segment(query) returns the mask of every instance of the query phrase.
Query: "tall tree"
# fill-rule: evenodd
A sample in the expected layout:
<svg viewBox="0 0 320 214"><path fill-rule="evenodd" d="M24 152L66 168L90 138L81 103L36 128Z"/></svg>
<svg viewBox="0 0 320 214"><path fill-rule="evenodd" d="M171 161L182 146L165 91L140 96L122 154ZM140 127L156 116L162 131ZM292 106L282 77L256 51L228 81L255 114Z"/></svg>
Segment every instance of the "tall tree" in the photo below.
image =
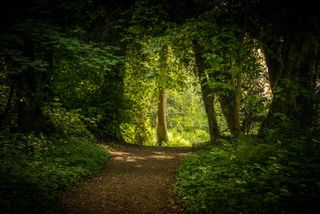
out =
<svg viewBox="0 0 320 214"><path fill-rule="evenodd" d="M316 101L315 97L317 76L319 71L319 52L320 48L319 29L319 17L317 14L316 5L309 2L304 3L298 2L288 5L283 3L279 3L274 5L266 1L262 1L259 6L260 11L259 15L261 27L260 30L260 36L269 72L270 83L273 94L273 99L268 116L261 128L260 134L264 134L271 129L278 128L299 127L299 129L307 130L311 128L315 119ZM269 8L268 13L263 13L262 8Z"/></svg>
<svg viewBox="0 0 320 214"><path fill-rule="evenodd" d="M166 120L167 114L167 102L166 91L165 86L168 86L167 81L165 77L166 75L164 74L160 75L160 76L158 80L159 93L158 97L157 122L157 142L159 146L161 146L163 142L167 142L169 141L168 137L167 128L167 118ZM168 61L168 47L169 46L165 45L161 48L159 55L160 73L165 73L169 66L167 65Z"/></svg>
<svg viewBox="0 0 320 214"><path fill-rule="evenodd" d="M217 120L214 103L215 99L215 97L213 89L209 86L209 81L212 81L212 75L208 75L205 70L209 67L208 66L204 57L204 48L200 41L198 40L194 40L192 41L194 49L196 66L195 70L198 77L200 81L202 98L204 102L204 105L205 109L208 119L208 124L210 136L210 140L213 141L218 137L220 136L220 132L218 126Z"/></svg>
<svg viewBox="0 0 320 214"><path fill-rule="evenodd" d="M166 120L167 115L166 111L167 105L167 99L165 89L160 89L159 92L158 104L157 117L157 142L159 146L161 146L163 142L168 142L167 123L167 118Z"/></svg>
<svg viewBox="0 0 320 214"><path fill-rule="evenodd" d="M17 106L18 120L18 127L19 131L26 133L35 132L39 132L43 131L46 127L44 123L44 118L41 106L42 104L40 97L39 86L41 79L37 78L36 69L32 66L27 66L18 77L16 92L18 102ZM24 56L31 62L35 61L34 45L32 40L27 36L24 42Z"/></svg>

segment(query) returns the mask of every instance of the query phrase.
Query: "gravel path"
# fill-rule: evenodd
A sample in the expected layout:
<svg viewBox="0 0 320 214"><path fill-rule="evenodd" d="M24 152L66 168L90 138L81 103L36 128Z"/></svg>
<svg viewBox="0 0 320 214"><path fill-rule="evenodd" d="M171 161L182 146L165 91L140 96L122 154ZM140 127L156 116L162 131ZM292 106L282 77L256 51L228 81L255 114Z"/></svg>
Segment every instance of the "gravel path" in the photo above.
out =
<svg viewBox="0 0 320 214"><path fill-rule="evenodd" d="M168 214L173 213L177 214L185 212L183 205L177 202L173 193L173 185L176 171L180 164L181 158L185 156L190 150L185 148L138 147L129 145L131 146L116 146L109 149L113 156L103 171L98 175L63 193L62 200L67 213L73 214L77 213L81 214L100 213L143 213L158 214L163 213Z"/></svg>

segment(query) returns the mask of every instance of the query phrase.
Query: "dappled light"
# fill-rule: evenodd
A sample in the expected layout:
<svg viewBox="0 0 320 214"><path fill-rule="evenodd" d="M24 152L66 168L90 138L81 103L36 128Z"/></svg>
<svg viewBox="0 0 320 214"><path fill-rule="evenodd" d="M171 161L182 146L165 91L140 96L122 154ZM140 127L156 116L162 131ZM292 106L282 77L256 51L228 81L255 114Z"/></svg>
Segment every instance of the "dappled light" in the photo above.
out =
<svg viewBox="0 0 320 214"><path fill-rule="evenodd" d="M68 212L73 213L73 212L82 213L89 212L94 213L103 210L107 213L125 213L129 212L140 213L139 207L142 207L146 213L184 213L184 208L179 203L169 200L174 200L170 186L175 173L175 169L179 165L181 158L187 156L188 150L178 150L174 148L151 148L145 147L141 148L135 147L118 146L111 149L112 158L108 163L107 168L98 176L88 180L84 183L71 189L63 194L63 201ZM91 201L86 200L89 194Z"/></svg>
<svg viewBox="0 0 320 214"><path fill-rule="evenodd" d="M167 152L160 152L158 151L154 152L150 151L150 153L142 156L138 156L131 152L111 151L112 156L112 160L113 159L117 161L134 162L138 162L138 163L142 162L146 160L150 160L154 159L155 161L160 160L158 161L165 160L169 160L174 159L178 156L183 156L186 154L184 153L178 154L180 153L175 154L175 156L169 155L168 156Z"/></svg>
<svg viewBox="0 0 320 214"><path fill-rule="evenodd" d="M319 8L316 1L294 1L290 2L259 0L189 0L185 1L137 0L128 1L68 0L37 1L3 0L0 5L0 213L86 213L227 213L295 213L320 214L320 181L320 23Z"/></svg>

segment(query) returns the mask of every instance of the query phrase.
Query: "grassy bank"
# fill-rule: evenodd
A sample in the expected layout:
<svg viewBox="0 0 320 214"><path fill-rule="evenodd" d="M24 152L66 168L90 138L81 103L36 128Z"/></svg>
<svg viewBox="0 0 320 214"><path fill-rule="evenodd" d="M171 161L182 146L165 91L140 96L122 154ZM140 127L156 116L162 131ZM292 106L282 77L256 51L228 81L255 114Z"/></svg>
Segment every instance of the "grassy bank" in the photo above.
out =
<svg viewBox="0 0 320 214"><path fill-rule="evenodd" d="M206 147L185 159L178 173L176 185L180 196L186 204L190 213L319 213L320 209L319 204L315 202L320 200L320 140L309 138L291 140L261 141L255 138L243 138L232 143L222 140L218 142L218 145Z"/></svg>
<svg viewBox="0 0 320 214"><path fill-rule="evenodd" d="M84 178L100 170L104 165L109 156L103 148L93 143L92 139L81 137L58 138L52 137L48 138L41 136L36 137L32 135L25 136L23 135L2 135L0 141L0 153L1 157L0 172L0 205L2 213L57 213L62 210L59 206L58 195L60 191L67 187L75 184Z"/></svg>

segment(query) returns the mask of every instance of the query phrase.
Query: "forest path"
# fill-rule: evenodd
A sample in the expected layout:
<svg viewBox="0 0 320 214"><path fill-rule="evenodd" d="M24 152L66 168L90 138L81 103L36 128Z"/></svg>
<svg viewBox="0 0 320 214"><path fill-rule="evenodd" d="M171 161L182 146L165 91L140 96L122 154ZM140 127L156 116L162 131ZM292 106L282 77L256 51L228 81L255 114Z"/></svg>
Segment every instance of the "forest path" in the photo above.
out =
<svg viewBox="0 0 320 214"><path fill-rule="evenodd" d="M85 181L62 194L62 199L66 212L71 214L116 213L148 213L157 214L164 213L168 214L173 213L185 213L184 207L181 203L177 203L176 198L173 192L173 186L177 168L179 167L181 160L192 149L184 148L143 147L127 145L125 146L113 146L108 149L112 153L112 157L105 168L100 174Z"/></svg>

